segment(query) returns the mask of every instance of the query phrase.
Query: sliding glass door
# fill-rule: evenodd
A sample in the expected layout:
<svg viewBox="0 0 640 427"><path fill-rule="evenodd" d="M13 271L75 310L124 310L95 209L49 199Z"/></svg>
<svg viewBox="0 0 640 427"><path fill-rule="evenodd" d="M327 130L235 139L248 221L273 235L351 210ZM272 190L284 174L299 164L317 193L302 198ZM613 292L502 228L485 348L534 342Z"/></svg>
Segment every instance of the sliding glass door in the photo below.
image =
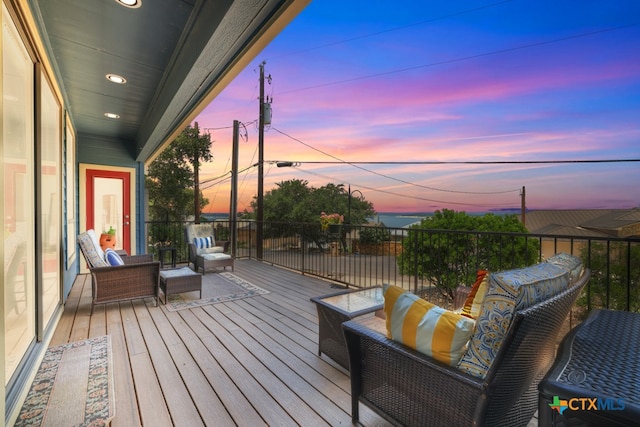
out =
<svg viewBox="0 0 640 427"><path fill-rule="evenodd" d="M4 260L2 291L4 298L3 316L4 326L4 385L10 384L20 369L21 362L31 354L32 347L44 334L61 307L62 296L61 259L62 237L62 185L61 181L62 159L62 107L53 87L44 70L37 62L14 22L8 8L2 3L2 139L1 143L2 183L3 256Z"/></svg>
<svg viewBox="0 0 640 427"><path fill-rule="evenodd" d="M4 332L5 384L8 383L36 336L35 252L34 149L34 65L3 3L2 20L2 72L3 115L2 156L3 192L4 297Z"/></svg>

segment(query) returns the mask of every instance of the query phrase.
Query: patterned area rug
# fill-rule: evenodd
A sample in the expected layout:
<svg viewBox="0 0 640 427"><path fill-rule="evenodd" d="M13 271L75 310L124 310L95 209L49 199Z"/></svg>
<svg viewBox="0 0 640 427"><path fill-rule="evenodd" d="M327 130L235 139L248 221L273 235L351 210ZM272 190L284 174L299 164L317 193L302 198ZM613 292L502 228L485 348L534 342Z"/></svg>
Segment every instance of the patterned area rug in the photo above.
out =
<svg viewBox="0 0 640 427"><path fill-rule="evenodd" d="M95 338L52 347L47 350L15 425L24 426L107 426L115 414L115 392L113 384L113 374L110 336L101 336Z"/></svg>
<svg viewBox="0 0 640 427"><path fill-rule="evenodd" d="M204 306L217 303L241 299L270 293L268 291L257 286L229 272L222 272L218 273L210 273L203 276L202 281L202 296L200 297L198 292L190 292L179 294L169 295L166 306L169 311L173 311Z"/></svg>

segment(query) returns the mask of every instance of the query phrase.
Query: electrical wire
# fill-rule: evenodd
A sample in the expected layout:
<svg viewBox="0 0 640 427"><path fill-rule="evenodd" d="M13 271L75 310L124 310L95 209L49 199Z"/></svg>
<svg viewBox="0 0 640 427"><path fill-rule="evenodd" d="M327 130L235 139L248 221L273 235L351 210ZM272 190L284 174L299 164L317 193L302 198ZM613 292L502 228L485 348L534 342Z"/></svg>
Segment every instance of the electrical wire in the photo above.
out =
<svg viewBox="0 0 640 427"><path fill-rule="evenodd" d="M354 162L346 161L326 152L316 148L273 127L272 128L273 130L297 142L322 154L337 160L337 162L332 162L339 164L347 164L369 173L404 184L422 188L430 190L450 193L465 194L490 195L509 193L519 191L519 189L488 192L478 192L462 191L437 188L414 183L397 178L384 174L359 166L359 164L365 164L362 162ZM293 162L296 163L312 163L310 162ZM386 162L380 162L377 164L387 164Z"/></svg>
<svg viewBox="0 0 640 427"><path fill-rule="evenodd" d="M507 207L512 206L512 203L496 204L492 204L484 203L480 204L460 202L455 202L445 201L439 200L416 196L413 196L371 187L364 185L357 184L358 187L369 191L391 195L395 197L399 197L429 202L453 205L457 205L479 207ZM301 169L301 172L331 180L333 178L319 174Z"/></svg>
<svg viewBox="0 0 640 427"><path fill-rule="evenodd" d="M512 206L512 203L492 204L484 203L480 204L464 202L457 202L445 201L410 195L389 191L354 183L350 183L368 191L386 194L396 197L408 198L408 199L438 203L463 206L484 207L505 207ZM211 187L214 185L218 185L231 179L230 173L217 177L218 181L214 182L207 186L201 188L206 189ZM302 169L300 171L303 173L319 177L330 181L335 178ZM241 173L246 173L245 176L248 175L248 172L257 167L259 163L255 163L238 172ZM272 161L267 162L270 166L265 173L265 177L268 176L273 167L278 162ZM239 200L242 200L242 195L240 195ZM212 180L206 180L209 182Z"/></svg>
<svg viewBox="0 0 640 427"><path fill-rule="evenodd" d="M640 162L640 159L635 159L578 159L556 160L543 160L521 161L516 160L510 161L300 161L278 160L268 161L274 163L289 162L295 164L351 164L355 165L359 164L382 165L435 165L458 164L488 165L505 164L550 164L591 163L629 163Z"/></svg>
<svg viewBox="0 0 640 427"><path fill-rule="evenodd" d="M464 15L485 9L492 8L510 2L514 0L507 0L480 6L475 8L465 10L413 23L401 26L394 27L387 29L333 42L283 54L272 57L271 59L276 59L304 53L315 50L321 49L364 39L413 27L431 23L446 19Z"/></svg>
<svg viewBox="0 0 640 427"><path fill-rule="evenodd" d="M339 80L292 90L285 91L278 94L282 95L331 86L346 83L363 80L410 71L453 63L495 55L551 44L579 38L587 37L599 34L623 29L639 25L640 23L635 23L629 24L567 36L554 39L531 43L513 47L495 50L467 56L420 65L371 74L347 79Z"/></svg>

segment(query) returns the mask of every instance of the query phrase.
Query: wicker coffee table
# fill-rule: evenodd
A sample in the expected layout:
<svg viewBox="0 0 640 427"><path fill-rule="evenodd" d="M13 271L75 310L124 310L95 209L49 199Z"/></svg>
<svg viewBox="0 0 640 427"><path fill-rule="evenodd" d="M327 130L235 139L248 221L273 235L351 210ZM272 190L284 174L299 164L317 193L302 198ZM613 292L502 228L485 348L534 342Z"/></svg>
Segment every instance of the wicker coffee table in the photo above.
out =
<svg viewBox="0 0 640 427"><path fill-rule="evenodd" d="M607 310L592 310L587 319L571 331L564 339L560 346L558 355L552 367L539 385L539 405L538 420L540 426L584 426L624 426L639 425L640 413L640 314L630 312Z"/></svg>
<svg viewBox="0 0 640 427"><path fill-rule="evenodd" d="M164 293L164 303L166 304L168 295L194 291L200 291L200 298L202 294L202 274L193 271L188 266L176 269L164 270L160 271L160 287Z"/></svg>
<svg viewBox="0 0 640 427"><path fill-rule="evenodd" d="M346 321L381 310L384 304L382 288L376 287L357 291L347 290L327 295L317 297L310 299L317 305L319 332L318 355L325 354L345 369L349 370L349 359L341 324Z"/></svg>

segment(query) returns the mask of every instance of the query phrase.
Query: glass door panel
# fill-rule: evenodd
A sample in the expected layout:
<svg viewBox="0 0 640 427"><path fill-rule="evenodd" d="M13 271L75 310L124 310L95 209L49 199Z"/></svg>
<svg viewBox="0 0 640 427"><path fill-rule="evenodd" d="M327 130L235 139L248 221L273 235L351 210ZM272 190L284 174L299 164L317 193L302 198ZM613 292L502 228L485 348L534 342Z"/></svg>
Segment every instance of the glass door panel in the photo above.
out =
<svg viewBox="0 0 640 427"><path fill-rule="evenodd" d="M40 80L40 141L39 145L41 188L41 203L39 223L41 230L39 234L40 244L42 251L40 255L42 276L42 301L43 329L47 326L61 301L61 279L60 275L61 257L61 178L60 174L61 163L62 128L61 109L44 73L41 71L39 76Z"/></svg>
<svg viewBox="0 0 640 427"><path fill-rule="evenodd" d="M122 243L123 239L122 231L123 229L122 219L123 191L123 184L121 179L96 177L94 180L94 226L97 233L105 232L113 228L116 232L116 249L123 249Z"/></svg>
<svg viewBox="0 0 640 427"><path fill-rule="evenodd" d="M131 180L131 172L125 171L94 169L86 169L86 193L87 229L94 229L98 237L112 228L115 230L116 242L115 248L124 250L131 255L131 214L130 210Z"/></svg>
<svg viewBox="0 0 640 427"><path fill-rule="evenodd" d="M3 234L4 256L4 303L5 385L9 382L17 367L35 338L36 327L35 322L35 231L33 190L34 186L34 66L3 2L2 15L2 79L3 124L2 129Z"/></svg>

